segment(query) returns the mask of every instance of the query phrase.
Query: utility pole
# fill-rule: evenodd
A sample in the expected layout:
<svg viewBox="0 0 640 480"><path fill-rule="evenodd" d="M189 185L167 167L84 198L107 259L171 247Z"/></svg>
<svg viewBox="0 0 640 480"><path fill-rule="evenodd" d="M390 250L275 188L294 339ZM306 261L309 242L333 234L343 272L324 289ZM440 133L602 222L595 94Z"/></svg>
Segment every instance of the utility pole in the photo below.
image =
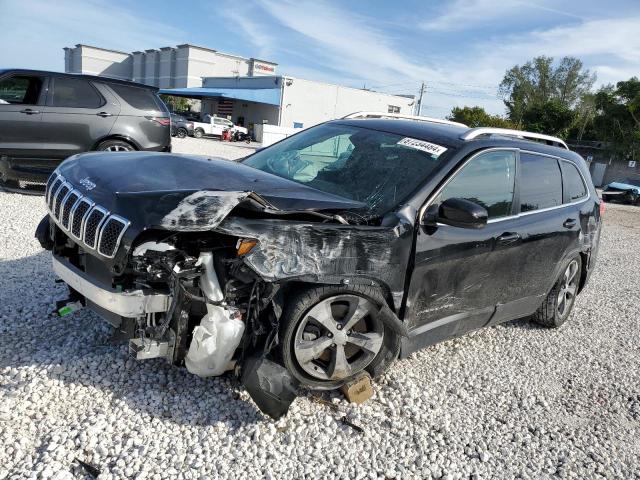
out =
<svg viewBox="0 0 640 480"><path fill-rule="evenodd" d="M416 115L419 116L421 115L421 111L425 86L424 80L421 84L419 99L416 106Z"/></svg>

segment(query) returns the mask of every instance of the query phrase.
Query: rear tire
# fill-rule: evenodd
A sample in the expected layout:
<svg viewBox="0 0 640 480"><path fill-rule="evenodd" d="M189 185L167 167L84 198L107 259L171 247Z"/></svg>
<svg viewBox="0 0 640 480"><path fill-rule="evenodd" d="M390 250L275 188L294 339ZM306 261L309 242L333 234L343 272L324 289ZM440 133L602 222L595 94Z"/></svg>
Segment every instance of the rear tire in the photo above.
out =
<svg viewBox="0 0 640 480"><path fill-rule="evenodd" d="M204 130L200 128L197 128L194 132L194 137L197 138L202 138L204 135Z"/></svg>
<svg viewBox="0 0 640 480"><path fill-rule="evenodd" d="M97 146L96 150L99 151L124 152L136 150L131 144L125 141L121 140L111 139L113 140L107 140L102 142Z"/></svg>
<svg viewBox="0 0 640 480"><path fill-rule="evenodd" d="M398 356L401 342L397 334L373 314L385 301L380 291L370 286L353 285L348 287L338 286L324 286L312 287L290 296L280 321L280 351L284 365L301 383L312 389L325 390L335 389L365 371L375 378L383 374ZM320 355L307 353L314 342L323 344ZM319 313L328 311L331 318L315 320ZM303 361L303 355L310 355L311 360ZM355 323L349 324L352 317Z"/></svg>
<svg viewBox="0 0 640 480"><path fill-rule="evenodd" d="M579 255L566 262L558 279L540 307L534 314L533 319L536 323L549 328L557 328L564 324L570 315L572 311L578 291L582 268L582 261Z"/></svg>
<svg viewBox="0 0 640 480"><path fill-rule="evenodd" d="M176 133L176 136L179 138L185 138L188 134L187 130L184 128L179 128Z"/></svg>

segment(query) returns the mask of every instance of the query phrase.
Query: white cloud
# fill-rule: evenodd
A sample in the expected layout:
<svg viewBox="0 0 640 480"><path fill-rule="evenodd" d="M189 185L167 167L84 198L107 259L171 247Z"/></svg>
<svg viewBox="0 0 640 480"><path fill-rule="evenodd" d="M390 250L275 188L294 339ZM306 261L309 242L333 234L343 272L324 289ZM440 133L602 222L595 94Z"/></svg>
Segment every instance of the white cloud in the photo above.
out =
<svg viewBox="0 0 640 480"><path fill-rule="evenodd" d="M420 23L420 27L425 30L436 31L451 31L468 29L473 27L490 25L497 20L503 21L517 17L525 19L537 14L547 16L551 13L565 17L580 18L576 15L553 7L554 3L547 0L541 0L537 2L521 0L454 0L447 3L447 7L441 14Z"/></svg>
<svg viewBox="0 0 640 480"><path fill-rule="evenodd" d="M314 54L333 69L345 72L349 72L362 78L373 78L379 81L390 82L401 76L413 78L425 77L433 74L431 70L413 62L394 47L383 32L371 26L369 20L320 1L285 1L261 0L264 9L282 25L296 32L311 41Z"/></svg>
<svg viewBox="0 0 640 480"><path fill-rule="evenodd" d="M96 0L77 1L67 0L48 1L44 0L2 0L2 27L0 31L0 44L4 46L0 51L0 64L4 67L25 67L64 71L64 57L63 48L73 46L77 43L91 44L105 48L127 51L155 48L183 43L185 34L179 29L132 14L126 9Z"/></svg>
<svg viewBox="0 0 640 480"><path fill-rule="evenodd" d="M217 17L221 14L228 18L233 25L240 28L244 35L240 38L247 39L258 51L258 57L265 59L273 55L275 39L272 35L268 33L262 24L254 20L254 16L248 16L245 9L238 9L234 6L238 3L230 2L223 4L222 8L216 10L215 16Z"/></svg>

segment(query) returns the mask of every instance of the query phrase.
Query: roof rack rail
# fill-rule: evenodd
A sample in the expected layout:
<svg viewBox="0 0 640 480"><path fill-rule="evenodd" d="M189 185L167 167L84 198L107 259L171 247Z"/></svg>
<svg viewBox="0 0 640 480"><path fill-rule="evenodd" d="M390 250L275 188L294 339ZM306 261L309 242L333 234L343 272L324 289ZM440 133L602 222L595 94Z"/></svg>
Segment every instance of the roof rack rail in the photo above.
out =
<svg viewBox="0 0 640 480"><path fill-rule="evenodd" d="M355 112L341 118L343 119L366 118L390 118L411 120L450 125L453 125L468 128L467 125L461 123L443 119L439 119L430 117L410 115L390 113L367 111L363 111L359 112Z"/></svg>
<svg viewBox="0 0 640 480"><path fill-rule="evenodd" d="M471 140L484 135L501 135L533 140L543 140L551 143L552 145L561 147L569 150L569 148L565 142L560 138L548 135L530 132L508 129L488 127L480 127L476 128L472 128L459 137L463 140Z"/></svg>

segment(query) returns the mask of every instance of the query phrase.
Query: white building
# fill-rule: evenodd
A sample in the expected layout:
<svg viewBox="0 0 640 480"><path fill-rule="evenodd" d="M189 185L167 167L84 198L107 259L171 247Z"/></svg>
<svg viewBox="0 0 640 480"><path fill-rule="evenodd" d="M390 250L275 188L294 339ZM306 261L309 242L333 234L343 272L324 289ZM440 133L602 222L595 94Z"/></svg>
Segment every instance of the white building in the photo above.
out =
<svg viewBox="0 0 640 480"><path fill-rule="evenodd" d="M65 72L108 76L147 84L162 88L182 88L202 86L202 78L212 76L248 76L273 75L276 71L276 63L268 61L228 54L211 49L188 44L129 53L92 46L79 44L72 48L65 48Z"/></svg>
<svg viewBox="0 0 640 480"><path fill-rule="evenodd" d="M203 79L202 87L192 88L162 89L161 93L178 96L201 99L202 103L201 112L229 118L235 123L246 126L267 124L291 128L305 128L358 111L376 111L392 113L412 114L415 99L411 96L402 96L284 76L263 76L261 77L207 77Z"/></svg>

